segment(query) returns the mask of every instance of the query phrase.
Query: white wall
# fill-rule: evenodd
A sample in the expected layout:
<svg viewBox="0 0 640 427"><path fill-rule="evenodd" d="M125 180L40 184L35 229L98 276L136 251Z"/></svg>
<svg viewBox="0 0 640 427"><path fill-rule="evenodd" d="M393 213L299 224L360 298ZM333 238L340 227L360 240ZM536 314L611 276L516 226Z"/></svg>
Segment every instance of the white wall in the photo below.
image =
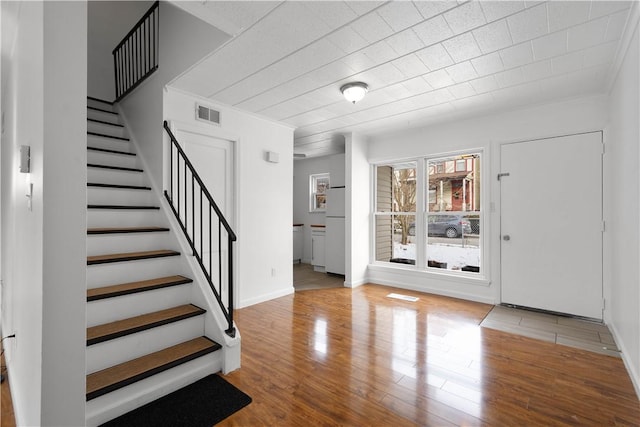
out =
<svg viewBox="0 0 640 427"><path fill-rule="evenodd" d="M330 173L330 186L345 186L345 154L337 154L335 155L295 160L293 166L293 223L304 224L303 231L304 238L303 255L302 263L311 263L311 231L310 224L316 224L325 225L325 212L309 212L309 177L311 174Z"/></svg>
<svg viewBox="0 0 640 427"><path fill-rule="evenodd" d="M483 235L486 240L484 265L491 267L484 280L457 278L429 272L404 270L391 266L369 265L369 281L490 303L499 302L499 217L500 207L498 182L495 177L499 170L499 145L503 143L603 129L607 119L606 98L602 95L546 105L525 108L500 114L495 114L423 128L392 133L371 138L367 157L372 163L421 156L441 154L470 149L482 149L484 154L482 167L484 183L483 193L483 210L486 216L483 227ZM489 202L493 203L495 211L490 212Z"/></svg>
<svg viewBox="0 0 640 427"><path fill-rule="evenodd" d="M238 239L236 246L236 306L240 308L292 293L293 285L291 262L293 254L292 243L292 228L293 194L291 184L293 172L293 129L271 121L170 88L164 96L165 120L177 120L182 126L187 125L216 137L235 141L236 172L235 189L236 232ZM221 126L206 125L194 119L195 102L201 102L221 112ZM265 155L268 150L279 154L279 163L266 162Z"/></svg>
<svg viewBox="0 0 640 427"><path fill-rule="evenodd" d="M346 286L353 287L366 283L368 279L368 273L371 221L370 207L371 203L371 169L367 159L367 142L360 134L349 134L344 137L347 163L346 178L346 243L346 267L345 282Z"/></svg>
<svg viewBox="0 0 640 427"><path fill-rule="evenodd" d="M89 1L88 6L88 25L90 29L88 37L88 95L109 101L115 100L114 65L112 51L151 6L154 1Z"/></svg>
<svg viewBox="0 0 640 427"><path fill-rule="evenodd" d="M24 2L20 5L14 49L6 58L3 51L3 89L2 106L5 113L5 130L2 136L2 260L3 308L2 313L3 335L15 333L16 338L5 341L5 346L17 425L84 425L86 324L85 317L86 285L86 88L86 2ZM19 145L31 146L31 174L21 174L17 171ZM27 184L33 184L32 210L27 209Z"/></svg>
<svg viewBox="0 0 640 427"><path fill-rule="evenodd" d="M604 211L607 228L605 246L608 250L605 278L609 281L611 287L607 320L622 351L624 361L633 380L638 394L640 396L640 199L640 152L639 147L640 135L639 120L640 114L639 57L640 47L636 6L635 22L628 34L633 34L625 57L610 96L610 130L606 135L606 147L605 163L608 174L605 190L607 197Z"/></svg>

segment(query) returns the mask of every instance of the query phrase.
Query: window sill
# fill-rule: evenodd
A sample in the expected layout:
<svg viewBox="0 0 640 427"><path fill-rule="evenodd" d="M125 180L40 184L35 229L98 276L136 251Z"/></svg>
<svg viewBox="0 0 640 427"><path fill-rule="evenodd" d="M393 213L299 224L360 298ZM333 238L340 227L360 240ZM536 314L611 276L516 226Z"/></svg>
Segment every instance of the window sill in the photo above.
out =
<svg viewBox="0 0 640 427"><path fill-rule="evenodd" d="M433 271L438 269L431 269L427 270L418 268L412 265L406 264L400 264L381 262L375 262L368 265L369 270L383 272L392 272L413 277L427 278L454 282L463 284L467 284L483 286L489 286L492 282L484 276L478 275L471 273L460 272L452 273L448 270L443 272Z"/></svg>

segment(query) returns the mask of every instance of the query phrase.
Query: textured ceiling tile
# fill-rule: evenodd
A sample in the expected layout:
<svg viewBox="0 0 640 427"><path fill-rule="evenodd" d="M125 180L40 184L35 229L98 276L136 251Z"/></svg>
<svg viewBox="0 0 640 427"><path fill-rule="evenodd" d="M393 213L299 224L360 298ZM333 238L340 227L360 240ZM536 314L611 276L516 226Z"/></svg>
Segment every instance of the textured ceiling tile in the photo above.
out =
<svg viewBox="0 0 640 427"><path fill-rule="evenodd" d="M479 46L483 53L489 53L512 45L511 37L506 20L500 20L477 29L472 32Z"/></svg>
<svg viewBox="0 0 640 427"><path fill-rule="evenodd" d="M423 17L411 1L404 1L402 2L390 2L376 11L394 31L400 31L405 29L422 21Z"/></svg>
<svg viewBox="0 0 640 427"><path fill-rule="evenodd" d="M623 11L610 16L605 37L605 41L612 41L617 40L621 37L625 27L625 23L628 15L628 11Z"/></svg>
<svg viewBox="0 0 640 427"><path fill-rule="evenodd" d="M502 59L504 65L507 69L523 65L532 62L533 58L531 44L532 43L528 42L513 46L500 51L500 55Z"/></svg>
<svg viewBox="0 0 640 427"><path fill-rule="evenodd" d="M532 41L533 50L535 59L537 60L549 58L567 53L567 31L565 30L547 35Z"/></svg>
<svg viewBox="0 0 640 427"><path fill-rule="evenodd" d="M310 13L323 21L330 27L334 29L344 25L358 17L358 16L346 3L341 1L323 2L310 2L303 2L304 6L309 9ZM246 3L244 2L237 2L240 3ZM252 2L245 2L248 3L254 3Z"/></svg>
<svg viewBox="0 0 640 427"><path fill-rule="evenodd" d="M568 30L568 46L569 50L577 50L596 45L602 43L605 38L605 34L607 29L608 17L603 17L593 21L592 21L573 27Z"/></svg>
<svg viewBox="0 0 640 427"><path fill-rule="evenodd" d="M471 81L470 84L478 94L490 92L494 90L498 89L497 82L493 76L487 76Z"/></svg>
<svg viewBox="0 0 640 427"><path fill-rule="evenodd" d="M583 52L572 52L552 59L552 66L554 74L561 74L576 71L582 68L583 60Z"/></svg>
<svg viewBox="0 0 640 427"><path fill-rule="evenodd" d="M445 48L456 63L464 61L482 55L480 49L471 33L466 33L442 42Z"/></svg>
<svg viewBox="0 0 640 427"><path fill-rule="evenodd" d="M550 32L554 32L563 29L588 21L591 2L589 1L553 1L548 3L549 13L549 28Z"/></svg>
<svg viewBox="0 0 640 427"><path fill-rule="evenodd" d="M349 66L349 67L358 72L368 69L376 65L377 64L361 51L350 54L342 60Z"/></svg>
<svg viewBox="0 0 640 427"><path fill-rule="evenodd" d="M505 88L515 86L520 84L524 82L524 78L521 68L517 68L509 70L495 74L496 80L500 88Z"/></svg>
<svg viewBox="0 0 640 427"><path fill-rule="evenodd" d="M391 63L402 72L406 76L404 77L410 78L424 74L430 71L429 69L415 54L411 54L397 59Z"/></svg>
<svg viewBox="0 0 640 427"><path fill-rule="evenodd" d="M488 22L491 22L505 17L511 15L524 9L524 3L522 0L518 1L511 0L509 1L484 1L480 2L481 7Z"/></svg>
<svg viewBox="0 0 640 427"><path fill-rule="evenodd" d="M439 15L414 27L413 29L423 42L427 46L440 42L452 36L453 33L444 19L441 15Z"/></svg>
<svg viewBox="0 0 640 427"><path fill-rule="evenodd" d="M593 47L588 49L583 52L583 63L584 67L592 67L598 65L605 64L610 62L614 59L616 52L617 46L617 42L610 42Z"/></svg>
<svg viewBox="0 0 640 427"><path fill-rule="evenodd" d="M374 43L393 34L392 28L376 13L371 13L358 19L351 24L351 27L366 40L370 43Z"/></svg>
<svg viewBox="0 0 640 427"><path fill-rule="evenodd" d="M479 76L482 76L502 71L504 68L501 57L498 52L495 52L490 54L479 57L471 60L471 62Z"/></svg>
<svg viewBox="0 0 640 427"><path fill-rule="evenodd" d="M464 82L478 77L476 72L474 68L469 61L466 61L446 68L446 71L455 82L458 83Z"/></svg>
<svg viewBox="0 0 640 427"><path fill-rule="evenodd" d="M437 44L422 50L416 53L419 59L431 70L437 70L453 64L454 62L449 55L445 48L441 44Z"/></svg>
<svg viewBox="0 0 640 427"><path fill-rule="evenodd" d="M451 29L453 30L454 34L460 34L464 32L480 26L486 23L486 20L478 1L470 1L456 8L444 13L444 16Z"/></svg>
<svg viewBox="0 0 640 427"><path fill-rule="evenodd" d="M590 19L594 19L602 16L609 15L622 10L628 10L633 3L633 1L592 1L590 13Z"/></svg>
<svg viewBox="0 0 640 427"><path fill-rule="evenodd" d="M355 12L359 15L363 15L384 4L386 1L349 1L345 3Z"/></svg>
<svg viewBox="0 0 640 427"><path fill-rule="evenodd" d="M525 80L537 80L542 79L548 77L552 75L552 71L551 60L544 60L523 66L522 69L523 75Z"/></svg>
<svg viewBox="0 0 640 427"><path fill-rule="evenodd" d="M509 17L507 20L512 37L513 43L518 43L542 36L548 33L547 11L546 4L542 4L523 11Z"/></svg>
<svg viewBox="0 0 640 427"><path fill-rule="evenodd" d="M476 95L476 90L467 82L459 84L448 87L448 89L453 96L458 99L465 98L471 96Z"/></svg>
<svg viewBox="0 0 640 427"><path fill-rule="evenodd" d="M438 70L428 74L422 77L434 88L437 89L452 85L454 82L449 75L445 70Z"/></svg>
<svg viewBox="0 0 640 427"><path fill-rule="evenodd" d="M350 27L348 26L340 29L335 32L328 35L327 39L346 53L352 53L368 45L369 44L363 37Z"/></svg>
<svg viewBox="0 0 640 427"><path fill-rule="evenodd" d="M396 58L397 54L387 42L384 40L373 44L363 49L362 52L374 62L377 63L383 63L391 60Z"/></svg>
<svg viewBox="0 0 640 427"><path fill-rule="evenodd" d="M450 9L457 5L450 1L425 1L419 0L414 2L414 4L421 14L425 20L433 17Z"/></svg>
<svg viewBox="0 0 640 427"><path fill-rule="evenodd" d="M401 83L413 94L417 94L427 92L433 90L432 86L426 81L423 77L419 76L403 82Z"/></svg>
<svg viewBox="0 0 640 427"><path fill-rule="evenodd" d="M389 44L398 55L402 56L416 51L425 47L424 43L421 40L415 33L411 28L406 30L398 33L386 39L385 42Z"/></svg>

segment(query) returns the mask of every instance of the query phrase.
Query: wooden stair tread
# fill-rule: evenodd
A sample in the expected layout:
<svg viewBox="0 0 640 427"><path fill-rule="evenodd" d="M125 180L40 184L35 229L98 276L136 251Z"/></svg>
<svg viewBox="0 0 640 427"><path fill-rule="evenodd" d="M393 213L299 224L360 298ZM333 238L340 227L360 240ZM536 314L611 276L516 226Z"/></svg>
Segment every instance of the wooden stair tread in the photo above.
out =
<svg viewBox="0 0 640 427"><path fill-rule="evenodd" d="M130 139L125 137L111 135L99 133L97 132L88 131L87 134L89 136L93 136L103 138L115 139L128 142L130 141Z"/></svg>
<svg viewBox="0 0 640 427"><path fill-rule="evenodd" d="M88 121L108 125L124 128L124 125L101 120L91 118L87 118Z"/></svg>
<svg viewBox="0 0 640 427"><path fill-rule="evenodd" d="M93 147L87 147L87 150L94 151L102 152L106 153L115 154L121 155L136 156L136 153L127 152L123 151Z"/></svg>
<svg viewBox="0 0 640 427"><path fill-rule="evenodd" d="M96 288L87 290L87 301L93 301L113 297L125 295L173 286L184 284L192 282L192 279L179 275L170 276L140 281L126 283Z"/></svg>
<svg viewBox="0 0 640 427"><path fill-rule="evenodd" d="M86 399L90 400L161 372L204 355L215 351L221 348L219 344L205 337L199 337L182 343L100 371L87 375L86 382Z"/></svg>
<svg viewBox="0 0 640 427"><path fill-rule="evenodd" d="M89 187L106 188L114 189L118 189L141 190L151 190L151 187L144 186L128 185L117 184L95 183L87 183L88 188Z"/></svg>
<svg viewBox="0 0 640 427"><path fill-rule="evenodd" d="M125 253L108 254L89 256L87 258L87 265L90 265L114 262L129 261L147 259L181 255L180 252L169 250L155 250L153 251L148 251Z"/></svg>
<svg viewBox="0 0 640 427"><path fill-rule="evenodd" d="M116 112L103 109L95 107L87 106L88 109L99 111L112 114L114 115L118 115L118 113Z"/></svg>
<svg viewBox="0 0 640 427"><path fill-rule="evenodd" d="M171 230L166 227L148 226L146 227L124 227L102 228L90 228L87 230L87 234L114 234L137 233L160 232L166 232Z"/></svg>
<svg viewBox="0 0 640 427"><path fill-rule="evenodd" d="M187 304L133 317L87 328L87 346L91 345L131 334L163 325L203 314L206 310L191 304Z"/></svg>
<svg viewBox="0 0 640 427"><path fill-rule="evenodd" d="M86 206L89 209L108 209L129 210L160 210L159 206L134 205L99 205L91 204Z"/></svg>
<svg viewBox="0 0 640 427"><path fill-rule="evenodd" d="M143 172L143 170L138 168L133 168L117 166L104 165L100 164L93 164L89 163L86 167L95 168L123 171L136 172Z"/></svg>

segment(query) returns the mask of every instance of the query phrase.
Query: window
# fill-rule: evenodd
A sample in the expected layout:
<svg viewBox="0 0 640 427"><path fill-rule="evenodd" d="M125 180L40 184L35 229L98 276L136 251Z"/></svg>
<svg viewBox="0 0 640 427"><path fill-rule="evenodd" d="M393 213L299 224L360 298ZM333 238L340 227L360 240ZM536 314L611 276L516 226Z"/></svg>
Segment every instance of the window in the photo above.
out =
<svg viewBox="0 0 640 427"><path fill-rule="evenodd" d="M476 152L462 155L422 159L408 162L380 165L376 166L376 184L374 252L376 261L415 265L419 269L445 271L455 274L481 273L481 229L482 217L481 208L480 153Z"/></svg>
<svg viewBox="0 0 640 427"><path fill-rule="evenodd" d="M314 174L310 175L310 212L322 212L326 210L326 191L329 187L329 173L323 173L321 174Z"/></svg>
<svg viewBox="0 0 640 427"><path fill-rule="evenodd" d="M416 258L416 246L415 242L416 224L416 198L417 194L416 162L377 166L376 210L375 215L376 243L375 252L377 261L382 261L406 264L415 264Z"/></svg>

